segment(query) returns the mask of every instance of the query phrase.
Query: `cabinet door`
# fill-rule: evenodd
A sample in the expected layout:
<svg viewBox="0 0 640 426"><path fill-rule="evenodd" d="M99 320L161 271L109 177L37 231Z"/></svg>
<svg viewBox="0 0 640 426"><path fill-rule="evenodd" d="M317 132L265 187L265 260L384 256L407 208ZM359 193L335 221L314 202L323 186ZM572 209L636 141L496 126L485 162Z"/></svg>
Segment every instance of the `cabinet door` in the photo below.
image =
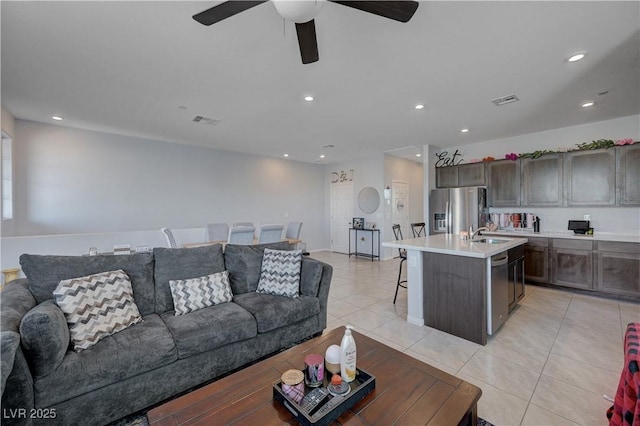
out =
<svg viewBox="0 0 640 426"><path fill-rule="evenodd" d="M593 251L559 248L554 248L552 251L552 283L576 288L589 289L593 288Z"/></svg>
<svg viewBox="0 0 640 426"><path fill-rule="evenodd" d="M439 188L458 187L458 166L448 166L446 167L442 167L436 168L436 187Z"/></svg>
<svg viewBox="0 0 640 426"><path fill-rule="evenodd" d="M508 269L508 279L509 283L508 294L508 311L510 312L514 309L517 304L516 288L517 278L517 261L512 261L514 262L509 262Z"/></svg>
<svg viewBox="0 0 640 426"><path fill-rule="evenodd" d="M604 252L598 251L598 273L597 286L598 290L610 293L640 297L640 253L630 253Z"/></svg>
<svg viewBox="0 0 640 426"><path fill-rule="evenodd" d="M489 206L494 207L516 207L521 205L521 186L520 188L521 176L520 161L501 160L487 163L487 178L488 188Z"/></svg>
<svg viewBox="0 0 640 426"><path fill-rule="evenodd" d="M458 168L458 186L481 186L486 184L485 173L485 163L472 163L457 166Z"/></svg>
<svg viewBox="0 0 640 426"><path fill-rule="evenodd" d="M631 146L627 146L616 148L618 156L618 172L617 181L618 185L617 192L619 205L630 206L640 205L640 144L637 143Z"/></svg>
<svg viewBox="0 0 640 426"><path fill-rule="evenodd" d="M615 205L615 150L607 149L608 150L584 151L578 151L565 154L564 165L564 171L566 198L566 205L572 206L595 205L593 206Z"/></svg>
<svg viewBox="0 0 640 426"><path fill-rule="evenodd" d="M543 207L562 206L563 200L562 158L561 154L553 154L549 155L545 155L537 159L522 159L523 177L523 206L538 206Z"/></svg>
<svg viewBox="0 0 640 426"><path fill-rule="evenodd" d="M539 282L546 283L550 282L548 273L549 269L549 251L547 247L525 245L524 274L526 282Z"/></svg>
<svg viewBox="0 0 640 426"><path fill-rule="evenodd" d="M515 291L516 303L524 298L525 292L525 284L524 269L525 265L524 256L516 261L515 274Z"/></svg>

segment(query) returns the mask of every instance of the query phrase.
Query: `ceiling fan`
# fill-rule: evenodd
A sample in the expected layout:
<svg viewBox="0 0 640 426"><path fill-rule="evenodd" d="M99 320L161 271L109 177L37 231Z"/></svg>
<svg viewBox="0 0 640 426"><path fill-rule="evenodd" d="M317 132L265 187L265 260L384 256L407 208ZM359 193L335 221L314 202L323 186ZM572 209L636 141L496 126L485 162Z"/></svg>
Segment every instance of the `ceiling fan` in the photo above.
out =
<svg viewBox="0 0 640 426"><path fill-rule="evenodd" d="M300 1L280 0L272 0L276 9L285 19L295 22L298 41L303 64L313 63L319 59L314 19L325 0ZM328 1L401 22L408 22L411 18L419 5L419 1L346 1L330 0ZM216 6L194 15L193 19L202 24L208 26L235 15L265 2L267 0L259 1L226 1Z"/></svg>

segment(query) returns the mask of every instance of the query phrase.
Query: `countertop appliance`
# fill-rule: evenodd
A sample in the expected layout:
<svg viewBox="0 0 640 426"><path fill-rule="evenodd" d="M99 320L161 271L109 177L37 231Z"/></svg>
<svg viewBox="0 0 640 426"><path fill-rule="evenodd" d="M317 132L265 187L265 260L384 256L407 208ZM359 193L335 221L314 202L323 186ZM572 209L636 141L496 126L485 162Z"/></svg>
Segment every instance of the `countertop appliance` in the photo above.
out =
<svg viewBox="0 0 640 426"><path fill-rule="evenodd" d="M488 218L488 212L486 198L486 187L459 187L461 188L435 189L431 191L429 204L430 214L430 219L429 234L432 235L444 233L454 234L458 234L462 231L468 231L471 225L475 231L479 226L484 226Z"/></svg>

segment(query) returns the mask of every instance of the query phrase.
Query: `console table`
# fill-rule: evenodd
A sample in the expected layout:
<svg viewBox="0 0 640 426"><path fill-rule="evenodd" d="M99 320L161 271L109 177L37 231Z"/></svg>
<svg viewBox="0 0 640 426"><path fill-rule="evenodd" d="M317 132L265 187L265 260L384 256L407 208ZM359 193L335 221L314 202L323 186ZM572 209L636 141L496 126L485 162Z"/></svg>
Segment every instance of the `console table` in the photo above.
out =
<svg viewBox="0 0 640 426"><path fill-rule="evenodd" d="M372 261L377 258L379 261L380 257L380 229L371 229L349 228L349 258L352 255L370 258ZM371 253L363 253L358 251L358 233L369 233L371 241ZM352 231L355 231L355 251L351 252L351 241ZM374 251L374 235L377 239L377 252Z"/></svg>

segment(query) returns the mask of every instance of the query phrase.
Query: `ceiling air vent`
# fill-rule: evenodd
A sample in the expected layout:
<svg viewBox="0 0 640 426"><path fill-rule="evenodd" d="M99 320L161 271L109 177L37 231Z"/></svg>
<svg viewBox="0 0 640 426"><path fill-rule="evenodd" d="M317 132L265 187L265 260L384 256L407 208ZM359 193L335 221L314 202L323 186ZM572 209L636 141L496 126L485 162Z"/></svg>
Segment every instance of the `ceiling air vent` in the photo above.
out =
<svg viewBox="0 0 640 426"><path fill-rule="evenodd" d="M204 124L209 125L214 125L219 124L220 120L207 117L199 115L198 115L194 117L192 121L196 123Z"/></svg>
<svg viewBox="0 0 640 426"><path fill-rule="evenodd" d="M512 94L513 95L509 95L498 98L491 101L493 103L497 106L500 106L518 101L519 101L519 99L516 95Z"/></svg>

